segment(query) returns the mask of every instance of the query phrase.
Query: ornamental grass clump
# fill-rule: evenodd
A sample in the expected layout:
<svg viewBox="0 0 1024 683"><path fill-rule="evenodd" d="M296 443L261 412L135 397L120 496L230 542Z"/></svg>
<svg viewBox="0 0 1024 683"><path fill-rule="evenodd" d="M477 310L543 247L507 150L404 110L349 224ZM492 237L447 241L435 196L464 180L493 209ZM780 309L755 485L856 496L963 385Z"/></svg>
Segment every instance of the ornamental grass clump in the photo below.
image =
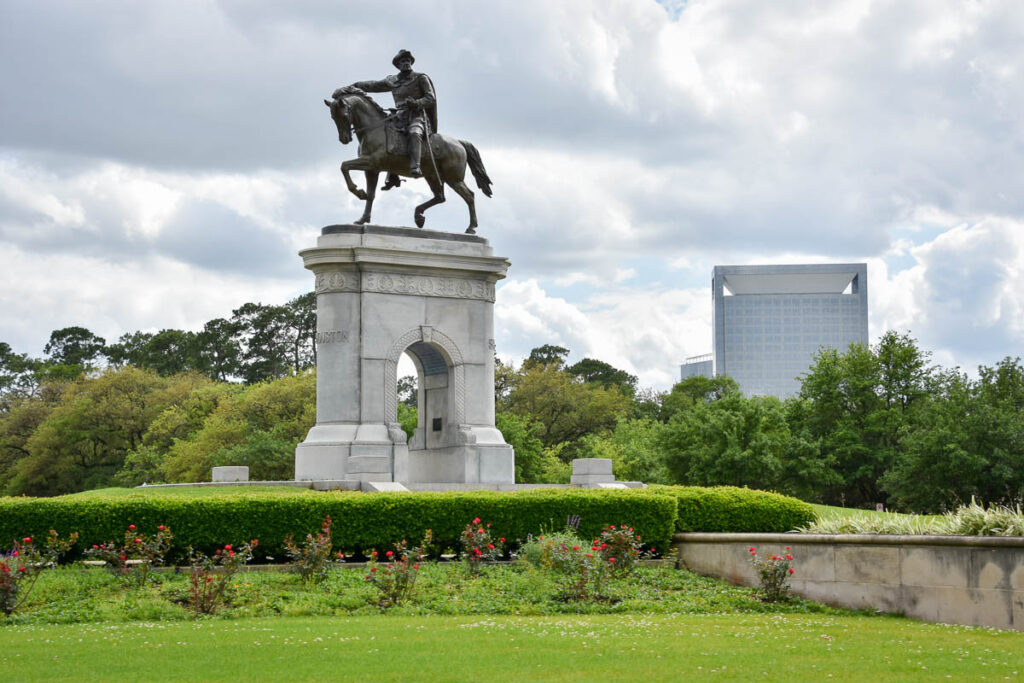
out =
<svg viewBox="0 0 1024 683"><path fill-rule="evenodd" d="M794 558L789 552L791 547L786 546L787 553L783 556L770 555L763 557L758 557L755 547L749 548L750 560L759 578L763 602L778 602L788 599L790 590L789 579L796 571L791 565Z"/></svg>
<svg viewBox="0 0 1024 683"><path fill-rule="evenodd" d="M67 539L61 539L55 530L50 530L44 547L40 550L32 537L24 537L19 541L14 541L10 553L0 553L0 611L6 616L13 614L27 599L39 576L45 568L55 565L61 556L67 552L77 542L78 532L71 533Z"/></svg>
<svg viewBox="0 0 1024 683"><path fill-rule="evenodd" d="M208 556L189 547L189 556L191 569L186 606L195 615L211 615L228 603L232 577L254 556L252 552L258 545L258 539L254 539L236 549L231 543L216 551L214 555Z"/></svg>
<svg viewBox="0 0 1024 683"><path fill-rule="evenodd" d="M162 565L166 554L170 548L173 536L169 527L164 525L158 525L156 534L151 536L141 533L134 524L130 524L125 532L123 542L119 544L113 541L95 545L85 550L84 556L103 561L106 568L125 581L132 581L137 585L143 585L146 581L150 571L153 567Z"/></svg>
<svg viewBox="0 0 1024 683"><path fill-rule="evenodd" d="M491 524L482 522L481 518L477 517L466 526L461 536L462 557L468 569L474 574L478 573L483 564L496 562L504 555L505 537L494 538L491 533Z"/></svg>
<svg viewBox="0 0 1024 683"><path fill-rule="evenodd" d="M344 560L344 553L338 552L336 556L332 555L331 518L329 514L322 522L321 531L315 535L307 534L305 541L301 546L296 544L292 534L285 537L284 542L285 550L290 559L290 570L298 575L303 583L320 583L327 577L335 559Z"/></svg>
<svg viewBox="0 0 1024 683"><path fill-rule="evenodd" d="M378 606L384 609L397 605L411 597L413 592L420 567L420 563L426 556L426 550L433 541L432 531L428 529L419 547L409 549L405 539L395 545L393 550L387 550L381 558L377 551L373 551L367 566L366 580L379 591Z"/></svg>

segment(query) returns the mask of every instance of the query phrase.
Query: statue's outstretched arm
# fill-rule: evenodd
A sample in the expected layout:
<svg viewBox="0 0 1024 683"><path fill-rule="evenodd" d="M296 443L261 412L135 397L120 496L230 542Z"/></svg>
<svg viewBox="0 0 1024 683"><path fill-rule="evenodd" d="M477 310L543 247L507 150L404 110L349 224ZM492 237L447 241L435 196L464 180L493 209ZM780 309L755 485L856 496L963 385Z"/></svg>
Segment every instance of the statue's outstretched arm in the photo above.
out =
<svg viewBox="0 0 1024 683"><path fill-rule="evenodd" d="M352 84L354 86L366 92L389 92L394 89L394 85L386 79L384 80L377 80L357 82Z"/></svg>

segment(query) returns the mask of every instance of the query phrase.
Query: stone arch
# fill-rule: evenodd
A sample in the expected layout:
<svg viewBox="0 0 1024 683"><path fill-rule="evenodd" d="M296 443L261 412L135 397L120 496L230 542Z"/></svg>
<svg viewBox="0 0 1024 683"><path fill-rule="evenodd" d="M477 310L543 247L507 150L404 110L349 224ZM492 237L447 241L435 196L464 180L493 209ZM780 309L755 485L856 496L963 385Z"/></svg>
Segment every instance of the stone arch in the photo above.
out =
<svg viewBox="0 0 1024 683"><path fill-rule="evenodd" d="M431 326L423 325L411 329L399 337L392 345L385 360L384 385L385 407L385 421L389 424L397 424L397 366L400 357L409 347L417 343L427 344L438 351L446 363L451 384L450 393L454 404L452 413L453 421L456 425L465 423L465 371L463 357L458 347L450 337Z"/></svg>

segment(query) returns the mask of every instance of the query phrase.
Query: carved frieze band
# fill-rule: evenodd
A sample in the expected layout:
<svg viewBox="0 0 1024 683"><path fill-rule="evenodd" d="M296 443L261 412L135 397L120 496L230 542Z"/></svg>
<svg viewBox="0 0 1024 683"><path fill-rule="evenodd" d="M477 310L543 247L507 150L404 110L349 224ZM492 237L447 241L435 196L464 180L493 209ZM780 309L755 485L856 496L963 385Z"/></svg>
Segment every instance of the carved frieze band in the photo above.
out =
<svg viewBox="0 0 1024 683"><path fill-rule="evenodd" d="M316 276L316 293L343 292L366 292L459 298L495 302L495 284L484 280L442 277L427 275L412 275L392 273L362 272L330 270L318 272Z"/></svg>

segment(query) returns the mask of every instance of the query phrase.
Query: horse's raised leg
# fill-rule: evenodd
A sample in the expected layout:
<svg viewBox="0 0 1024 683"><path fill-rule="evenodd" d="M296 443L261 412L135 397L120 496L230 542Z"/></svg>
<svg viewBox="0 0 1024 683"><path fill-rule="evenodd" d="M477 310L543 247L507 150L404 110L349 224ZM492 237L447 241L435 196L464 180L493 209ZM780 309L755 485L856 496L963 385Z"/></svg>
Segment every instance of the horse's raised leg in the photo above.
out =
<svg viewBox="0 0 1024 683"><path fill-rule="evenodd" d="M358 225L369 223L371 218L371 213L377 187L379 172L377 171L365 170L366 184L366 200L363 215L354 223Z"/></svg>
<svg viewBox="0 0 1024 683"><path fill-rule="evenodd" d="M460 181L455 183L449 183L452 188L462 197L468 206L470 217L470 222L469 226L465 232L469 234L475 234L475 230L478 226L475 208L474 192L468 187L464 181Z"/></svg>
<svg viewBox="0 0 1024 683"><path fill-rule="evenodd" d="M418 227L422 228L425 222L424 211L433 206L444 202L445 200L443 184L433 177L428 177L427 182L434 194L432 198L421 204L415 208L414 217L415 222Z"/></svg>
<svg viewBox="0 0 1024 683"><path fill-rule="evenodd" d="M369 167L369 160L365 157L359 157L355 159L346 161L341 164L341 171L349 191L358 198L365 201L367 197L366 193L355 185L350 176L350 171L366 171Z"/></svg>

